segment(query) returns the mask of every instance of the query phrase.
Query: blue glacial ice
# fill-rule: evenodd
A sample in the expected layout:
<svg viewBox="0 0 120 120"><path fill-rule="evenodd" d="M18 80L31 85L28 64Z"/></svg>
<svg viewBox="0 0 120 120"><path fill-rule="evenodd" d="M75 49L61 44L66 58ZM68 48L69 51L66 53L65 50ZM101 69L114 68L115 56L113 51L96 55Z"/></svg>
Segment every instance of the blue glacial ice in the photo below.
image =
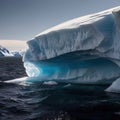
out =
<svg viewBox="0 0 120 120"><path fill-rule="evenodd" d="M43 32L38 35L33 39L27 42L28 46L28 50L27 50L23 60L26 71L29 77L39 77L39 80L56 80L69 82L74 83L101 83L103 84L108 83L110 84L115 79L120 77L120 5L119 7L113 8L108 10L93 14L77 18L66 22L49 29Z"/></svg>

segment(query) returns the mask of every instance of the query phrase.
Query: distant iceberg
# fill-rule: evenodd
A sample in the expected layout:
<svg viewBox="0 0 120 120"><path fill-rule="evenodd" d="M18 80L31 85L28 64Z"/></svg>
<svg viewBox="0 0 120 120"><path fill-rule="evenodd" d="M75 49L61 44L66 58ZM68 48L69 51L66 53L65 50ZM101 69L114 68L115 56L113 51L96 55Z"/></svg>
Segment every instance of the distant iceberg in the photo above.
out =
<svg viewBox="0 0 120 120"><path fill-rule="evenodd" d="M34 39L27 42L29 47L23 59L25 68L27 73L29 77L39 77L40 79L49 80L62 80L67 82L76 83L108 84L112 83L115 79L120 77L120 6L115 8L111 9L94 14L89 15L74 19L54 27L43 32L36 36Z"/></svg>

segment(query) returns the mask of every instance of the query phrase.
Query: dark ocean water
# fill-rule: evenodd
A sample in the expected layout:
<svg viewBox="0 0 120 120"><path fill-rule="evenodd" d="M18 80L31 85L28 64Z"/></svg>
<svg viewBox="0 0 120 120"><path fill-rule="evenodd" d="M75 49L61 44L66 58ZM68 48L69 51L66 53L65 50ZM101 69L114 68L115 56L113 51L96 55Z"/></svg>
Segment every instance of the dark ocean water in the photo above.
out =
<svg viewBox="0 0 120 120"><path fill-rule="evenodd" d="M104 89L108 87L107 85L83 85L75 84L59 83L56 85L43 84L43 82L35 83L24 83L20 84L12 83L2 83L1 81L0 86L0 120L120 120L120 96L119 94L115 94L109 93L104 92Z"/></svg>

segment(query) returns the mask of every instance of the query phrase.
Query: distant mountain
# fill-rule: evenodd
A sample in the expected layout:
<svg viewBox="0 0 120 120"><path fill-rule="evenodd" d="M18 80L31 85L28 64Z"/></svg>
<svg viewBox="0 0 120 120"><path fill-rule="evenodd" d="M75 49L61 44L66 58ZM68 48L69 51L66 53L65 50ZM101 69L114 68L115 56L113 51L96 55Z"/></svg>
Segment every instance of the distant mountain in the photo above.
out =
<svg viewBox="0 0 120 120"><path fill-rule="evenodd" d="M14 51L10 52L9 50L4 47L0 45L0 57L6 57L10 56L17 57L22 57L23 56L25 52L20 50L21 51Z"/></svg>
<svg viewBox="0 0 120 120"><path fill-rule="evenodd" d="M13 51L15 52L10 52L14 55L12 56L18 57L22 57L23 56L25 52L23 51Z"/></svg>
<svg viewBox="0 0 120 120"><path fill-rule="evenodd" d="M9 52L9 50L4 47L0 45L0 57L1 57L13 56L13 54Z"/></svg>

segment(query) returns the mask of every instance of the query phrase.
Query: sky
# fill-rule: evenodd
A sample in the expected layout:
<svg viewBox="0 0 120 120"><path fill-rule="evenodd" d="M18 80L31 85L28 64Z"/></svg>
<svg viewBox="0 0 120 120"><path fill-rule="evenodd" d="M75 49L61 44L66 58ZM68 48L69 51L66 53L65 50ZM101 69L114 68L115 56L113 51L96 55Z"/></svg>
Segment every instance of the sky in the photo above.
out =
<svg viewBox="0 0 120 120"><path fill-rule="evenodd" d="M113 7L120 6L120 0L73 0L0 0L0 44L2 44L1 41L8 42L6 41L12 40L10 44L14 44L12 49L17 49L15 48L17 47L14 48L15 41L19 40L24 41L30 40L30 39L34 38L34 36L47 29L61 23L71 19L79 17L85 15L97 12L108 9ZM22 49L24 48L18 47L17 48L18 49ZM12 48L7 47L10 49ZM24 44L26 43L24 42L23 42Z"/></svg>
<svg viewBox="0 0 120 120"><path fill-rule="evenodd" d="M18 40L0 40L0 45L1 45L11 51L18 51L23 50L21 51L26 51L27 47L28 49L26 42L27 41L24 41L20 40L22 41Z"/></svg>

